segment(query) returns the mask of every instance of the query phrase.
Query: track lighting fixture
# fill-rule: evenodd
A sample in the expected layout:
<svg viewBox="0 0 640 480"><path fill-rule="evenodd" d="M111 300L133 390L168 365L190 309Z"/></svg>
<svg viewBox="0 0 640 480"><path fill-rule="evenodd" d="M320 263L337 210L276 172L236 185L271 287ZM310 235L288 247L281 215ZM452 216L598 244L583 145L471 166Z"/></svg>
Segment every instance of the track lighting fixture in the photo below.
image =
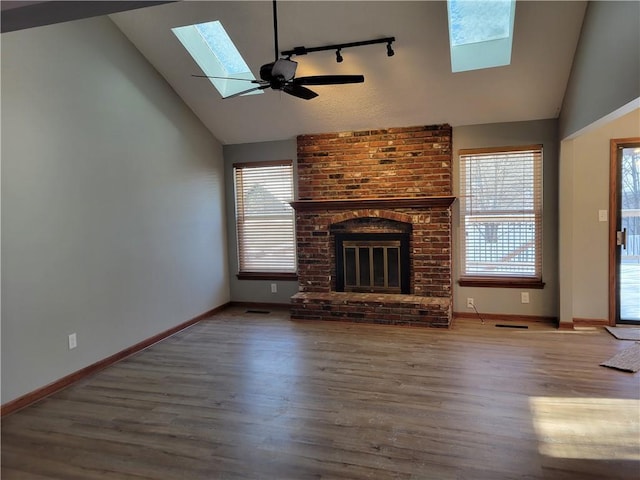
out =
<svg viewBox="0 0 640 480"><path fill-rule="evenodd" d="M392 47L392 42L396 41L395 37L385 37L385 38L363 41L339 44L329 45L317 47L308 47L300 46L286 51L282 51L281 55L289 59L293 56L298 56L320 51L336 50L336 60L339 64L344 60L341 54L341 50L345 48L362 46L383 43L387 43L387 56L392 57L395 53Z"/></svg>
<svg viewBox="0 0 640 480"><path fill-rule="evenodd" d="M393 50L391 45L391 41L390 40L387 44L387 56L391 57L392 56L395 54L394 50Z"/></svg>

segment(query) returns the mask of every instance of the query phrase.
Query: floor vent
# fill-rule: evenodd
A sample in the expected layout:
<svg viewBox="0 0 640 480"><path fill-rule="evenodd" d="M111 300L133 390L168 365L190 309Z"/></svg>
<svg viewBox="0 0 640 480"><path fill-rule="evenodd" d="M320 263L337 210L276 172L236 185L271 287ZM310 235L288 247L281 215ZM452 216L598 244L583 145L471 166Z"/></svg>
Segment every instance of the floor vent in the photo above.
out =
<svg viewBox="0 0 640 480"><path fill-rule="evenodd" d="M267 310L247 310L246 313L255 314L270 314L271 312Z"/></svg>

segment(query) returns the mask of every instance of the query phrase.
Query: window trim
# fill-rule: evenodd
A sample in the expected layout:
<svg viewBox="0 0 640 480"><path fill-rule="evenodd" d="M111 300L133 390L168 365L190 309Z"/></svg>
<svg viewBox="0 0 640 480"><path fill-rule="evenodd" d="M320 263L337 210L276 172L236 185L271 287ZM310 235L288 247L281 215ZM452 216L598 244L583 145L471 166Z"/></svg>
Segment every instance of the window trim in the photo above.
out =
<svg viewBox="0 0 640 480"><path fill-rule="evenodd" d="M236 244L237 266L238 270L235 276L241 280L270 280L295 281L298 279L296 245L295 237L296 233L295 222L295 212L292 208L293 231L294 237L292 246L294 250L294 271L263 271L241 270L241 242L239 225L238 220L238 196L236 172L239 169L259 168L285 166L291 167L291 172L292 202L295 194L294 175L294 162L291 160L271 160L267 161L245 162L237 162L232 164L233 174L234 196L234 206L236 234Z"/></svg>
<svg viewBox="0 0 640 480"><path fill-rule="evenodd" d="M543 281L543 240L544 202L543 169L544 165L543 144L534 144L530 145L463 149L458 150L458 159L466 155L478 155L536 150L540 152L540 168L536 170L535 175L539 177L537 181L540 186L540 228L536 228L536 243L540 248L539 254L540 258L535 260L539 263L540 271L538 276L528 276L506 275L502 276L474 275L468 275L461 273L457 282L460 286L467 287L515 288L543 289L545 285ZM464 228L461 227L460 244L461 256L465 251ZM466 194L462 187L463 180L460 174L460 195ZM460 225L464 220L465 216L461 205L460 212ZM464 260L461 259L461 265L464 270Z"/></svg>
<svg viewBox="0 0 640 480"><path fill-rule="evenodd" d="M523 277L502 277L498 278L494 277L486 277L476 276L472 277L466 276L461 276L458 281L459 286L476 287L507 288L518 288L543 289L546 283L541 280L535 279L530 279Z"/></svg>
<svg viewBox="0 0 640 480"><path fill-rule="evenodd" d="M292 281L296 281L298 278L298 274L294 273L260 272L237 272L236 277L240 280L269 280Z"/></svg>

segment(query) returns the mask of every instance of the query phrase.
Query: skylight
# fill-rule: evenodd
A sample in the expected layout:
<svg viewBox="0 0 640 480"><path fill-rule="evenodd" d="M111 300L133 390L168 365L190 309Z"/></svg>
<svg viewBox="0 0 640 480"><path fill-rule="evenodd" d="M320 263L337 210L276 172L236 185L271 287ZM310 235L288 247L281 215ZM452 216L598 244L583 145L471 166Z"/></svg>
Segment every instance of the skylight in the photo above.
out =
<svg viewBox="0 0 640 480"><path fill-rule="evenodd" d="M205 76L237 78L251 80L256 80L234 44L219 21L203 23L173 28L173 32L201 69ZM223 98L251 88L256 86L248 82L227 79L212 78L211 81ZM261 89L250 93L262 93Z"/></svg>
<svg viewBox="0 0 640 480"><path fill-rule="evenodd" d="M502 66L510 64L515 13L515 0L447 0L452 72L458 72Z"/></svg>

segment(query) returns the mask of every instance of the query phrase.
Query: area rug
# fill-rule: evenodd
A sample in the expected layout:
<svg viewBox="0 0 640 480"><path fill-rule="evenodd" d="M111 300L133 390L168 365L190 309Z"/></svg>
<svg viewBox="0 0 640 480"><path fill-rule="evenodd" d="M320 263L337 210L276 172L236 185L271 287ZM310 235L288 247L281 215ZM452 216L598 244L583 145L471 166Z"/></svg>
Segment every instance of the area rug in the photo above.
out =
<svg viewBox="0 0 640 480"><path fill-rule="evenodd" d="M618 339L623 340L631 340L640 341L640 328L630 327L613 327L605 326L606 330Z"/></svg>
<svg viewBox="0 0 640 480"><path fill-rule="evenodd" d="M640 342L636 342L621 351L613 357L606 361L599 365L635 373L640 369Z"/></svg>

